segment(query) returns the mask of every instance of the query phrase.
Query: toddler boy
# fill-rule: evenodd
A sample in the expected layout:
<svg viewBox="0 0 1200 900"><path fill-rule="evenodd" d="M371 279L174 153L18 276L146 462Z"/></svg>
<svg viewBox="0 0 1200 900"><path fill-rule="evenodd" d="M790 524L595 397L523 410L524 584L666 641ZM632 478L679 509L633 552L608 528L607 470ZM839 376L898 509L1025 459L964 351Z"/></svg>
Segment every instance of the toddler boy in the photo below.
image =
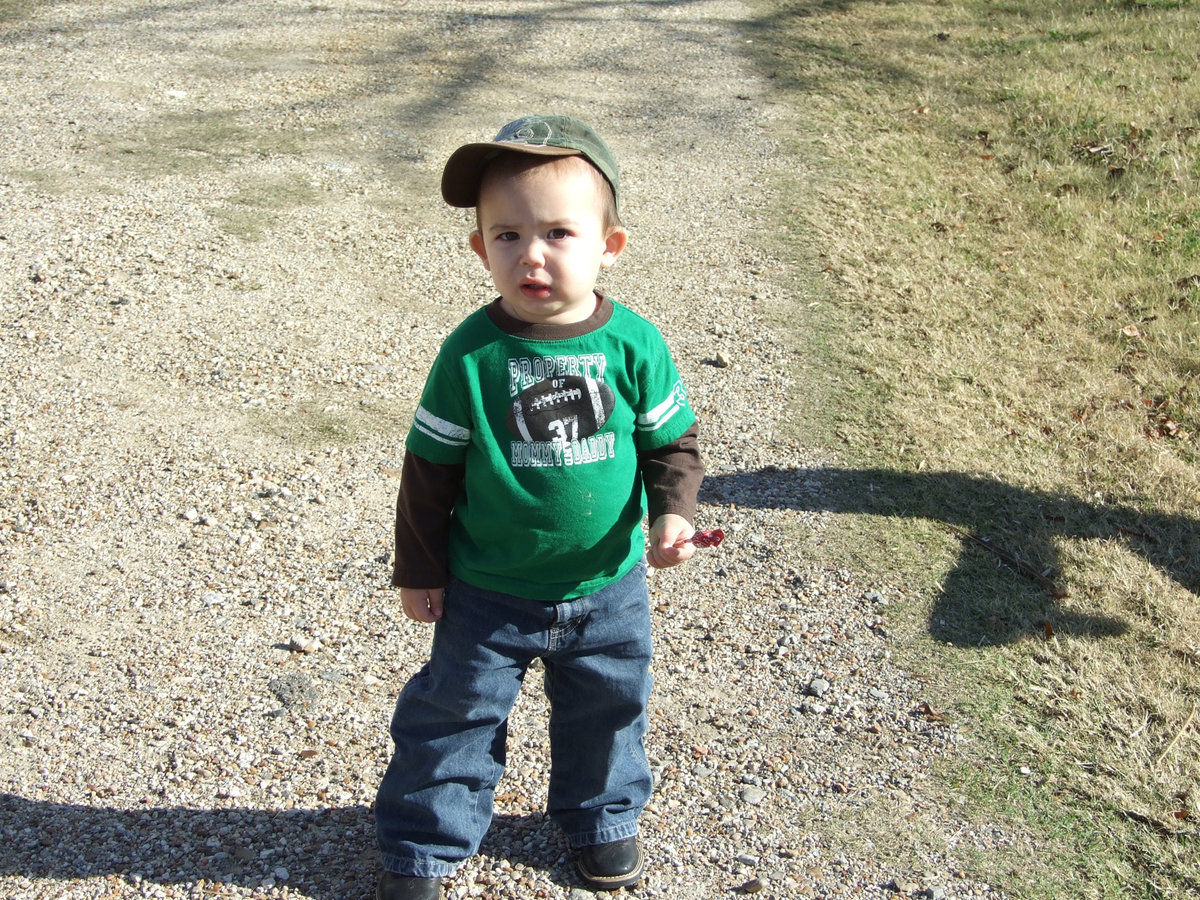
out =
<svg viewBox="0 0 1200 900"><path fill-rule="evenodd" d="M468 240L493 279L499 298L466 318L446 340L431 370L407 438L396 517L396 561L393 579L408 618L435 623L430 659L402 690L390 726L396 750L379 788L375 812L383 866L377 900L432 900L441 896L441 881L477 851L491 820L494 789L503 771L508 717L529 664L541 658L550 713L549 815L563 829L583 880L593 888L613 889L638 883L645 868L636 825L653 785L644 746L651 648L646 566L668 567L690 558L697 490L703 473L695 418L668 348L654 325L594 289L600 270L613 264L628 242L618 214L619 180L614 157L595 131L573 118L536 116L509 123L492 142L467 144L453 153L442 172L442 195L453 206L477 209L477 227ZM648 550L640 526L648 507L650 524Z"/></svg>

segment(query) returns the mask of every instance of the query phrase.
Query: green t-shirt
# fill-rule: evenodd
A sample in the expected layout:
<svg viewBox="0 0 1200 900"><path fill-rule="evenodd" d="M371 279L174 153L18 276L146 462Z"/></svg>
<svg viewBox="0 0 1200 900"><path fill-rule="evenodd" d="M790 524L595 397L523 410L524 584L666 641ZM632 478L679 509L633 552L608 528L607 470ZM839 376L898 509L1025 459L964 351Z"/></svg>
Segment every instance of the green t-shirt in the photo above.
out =
<svg viewBox="0 0 1200 900"><path fill-rule="evenodd" d="M658 449L680 438L695 421L682 382L660 332L648 321L614 301L610 318L589 333L560 340L542 340L504 332L482 308L470 316L446 339L431 370L406 445L411 452L436 464L464 464L465 476L453 512L448 556L451 573L474 585L532 599L557 601L590 594L625 575L642 556L644 543L640 525L646 511L637 453Z"/></svg>

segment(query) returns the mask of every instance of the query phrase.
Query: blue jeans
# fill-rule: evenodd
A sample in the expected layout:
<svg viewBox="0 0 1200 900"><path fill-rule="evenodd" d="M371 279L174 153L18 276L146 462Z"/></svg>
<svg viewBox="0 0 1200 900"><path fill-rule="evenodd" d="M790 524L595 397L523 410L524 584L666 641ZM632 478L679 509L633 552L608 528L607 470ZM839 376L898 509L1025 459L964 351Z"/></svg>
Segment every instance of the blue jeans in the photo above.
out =
<svg viewBox="0 0 1200 900"><path fill-rule="evenodd" d="M494 790L505 767L508 718L528 667L536 657L544 661L544 688L550 704L549 733L551 753L548 811L574 848L636 836L637 820L651 792L652 780L643 742L650 686L651 637L645 561L621 579L592 595L558 603L535 601L481 589L455 579L447 586L443 617L435 626L430 659L401 691L390 726L396 749L377 794L375 818L384 869L403 875L440 878L452 874L466 858L476 853L491 821Z"/></svg>

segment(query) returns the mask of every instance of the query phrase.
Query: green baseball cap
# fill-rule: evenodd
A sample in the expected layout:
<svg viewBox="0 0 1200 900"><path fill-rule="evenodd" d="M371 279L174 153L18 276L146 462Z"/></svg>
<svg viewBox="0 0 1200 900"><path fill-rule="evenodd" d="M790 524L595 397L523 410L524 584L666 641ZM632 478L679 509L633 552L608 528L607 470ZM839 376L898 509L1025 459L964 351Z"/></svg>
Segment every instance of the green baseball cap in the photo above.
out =
<svg viewBox="0 0 1200 900"><path fill-rule="evenodd" d="M619 180L615 157L597 133L585 123L567 116L527 116L506 124L491 142L473 143L459 147L449 158L443 170L441 189L444 200L453 207L476 207L482 175L487 165L503 152L510 151L545 156L581 155L605 176L612 189L615 199L619 199Z"/></svg>

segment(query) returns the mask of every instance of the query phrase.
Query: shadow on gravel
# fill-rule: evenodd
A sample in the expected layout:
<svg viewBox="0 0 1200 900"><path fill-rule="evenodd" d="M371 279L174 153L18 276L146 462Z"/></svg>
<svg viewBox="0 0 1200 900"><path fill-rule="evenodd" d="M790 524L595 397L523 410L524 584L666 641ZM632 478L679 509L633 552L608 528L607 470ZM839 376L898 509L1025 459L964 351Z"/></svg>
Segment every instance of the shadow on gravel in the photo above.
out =
<svg viewBox="0 0 1200 900"><path fill-rule="evenodd" d="M0 876L66 881L89 879L167 885L227 884L252 889L286 886L290 895L323 900L356 900L373 895L379 867L372 814L367 806L282 810L233 808L209 809L150 807L129 810L33 800L0 792ZM548 871L557 883L572 882L565 840L545 815L534 815L496 815L480 852L511 863Z"/></svg>
<svg viewBox="0 0 1200 900"><path fill-rule="evenodd" d="M160 884L226 883L251 888L286 883L291 891L320 900L372 897L378 870L372 817L366 806L303 810L143 808L129 810L38 801L11 794L0 794L0 875L52 880L109 879Z"/></svg>
<svg viewBox="0 0 1200 900"><path fill-rule="evenodd" d="M1170 576L1186 590L1200 595L1200 519L1182 515L1146 514L1130 507L1088 502L1066 494L1028 490L988 478L952 472L914 473L880 469L805 468L785 469L769 467L760 471L708 477L701 491L702 503L923 519L940 523L961 540L962 550L954 568L944 578L929 619L931 636L962 647L1007 643L1029 634L1042 634L1046 628L1098 638L1122 634L1128 626L1125 621L1068 608L1057 576L1061 573L1060 544L1067 540L1116 540Z"/></svg>

